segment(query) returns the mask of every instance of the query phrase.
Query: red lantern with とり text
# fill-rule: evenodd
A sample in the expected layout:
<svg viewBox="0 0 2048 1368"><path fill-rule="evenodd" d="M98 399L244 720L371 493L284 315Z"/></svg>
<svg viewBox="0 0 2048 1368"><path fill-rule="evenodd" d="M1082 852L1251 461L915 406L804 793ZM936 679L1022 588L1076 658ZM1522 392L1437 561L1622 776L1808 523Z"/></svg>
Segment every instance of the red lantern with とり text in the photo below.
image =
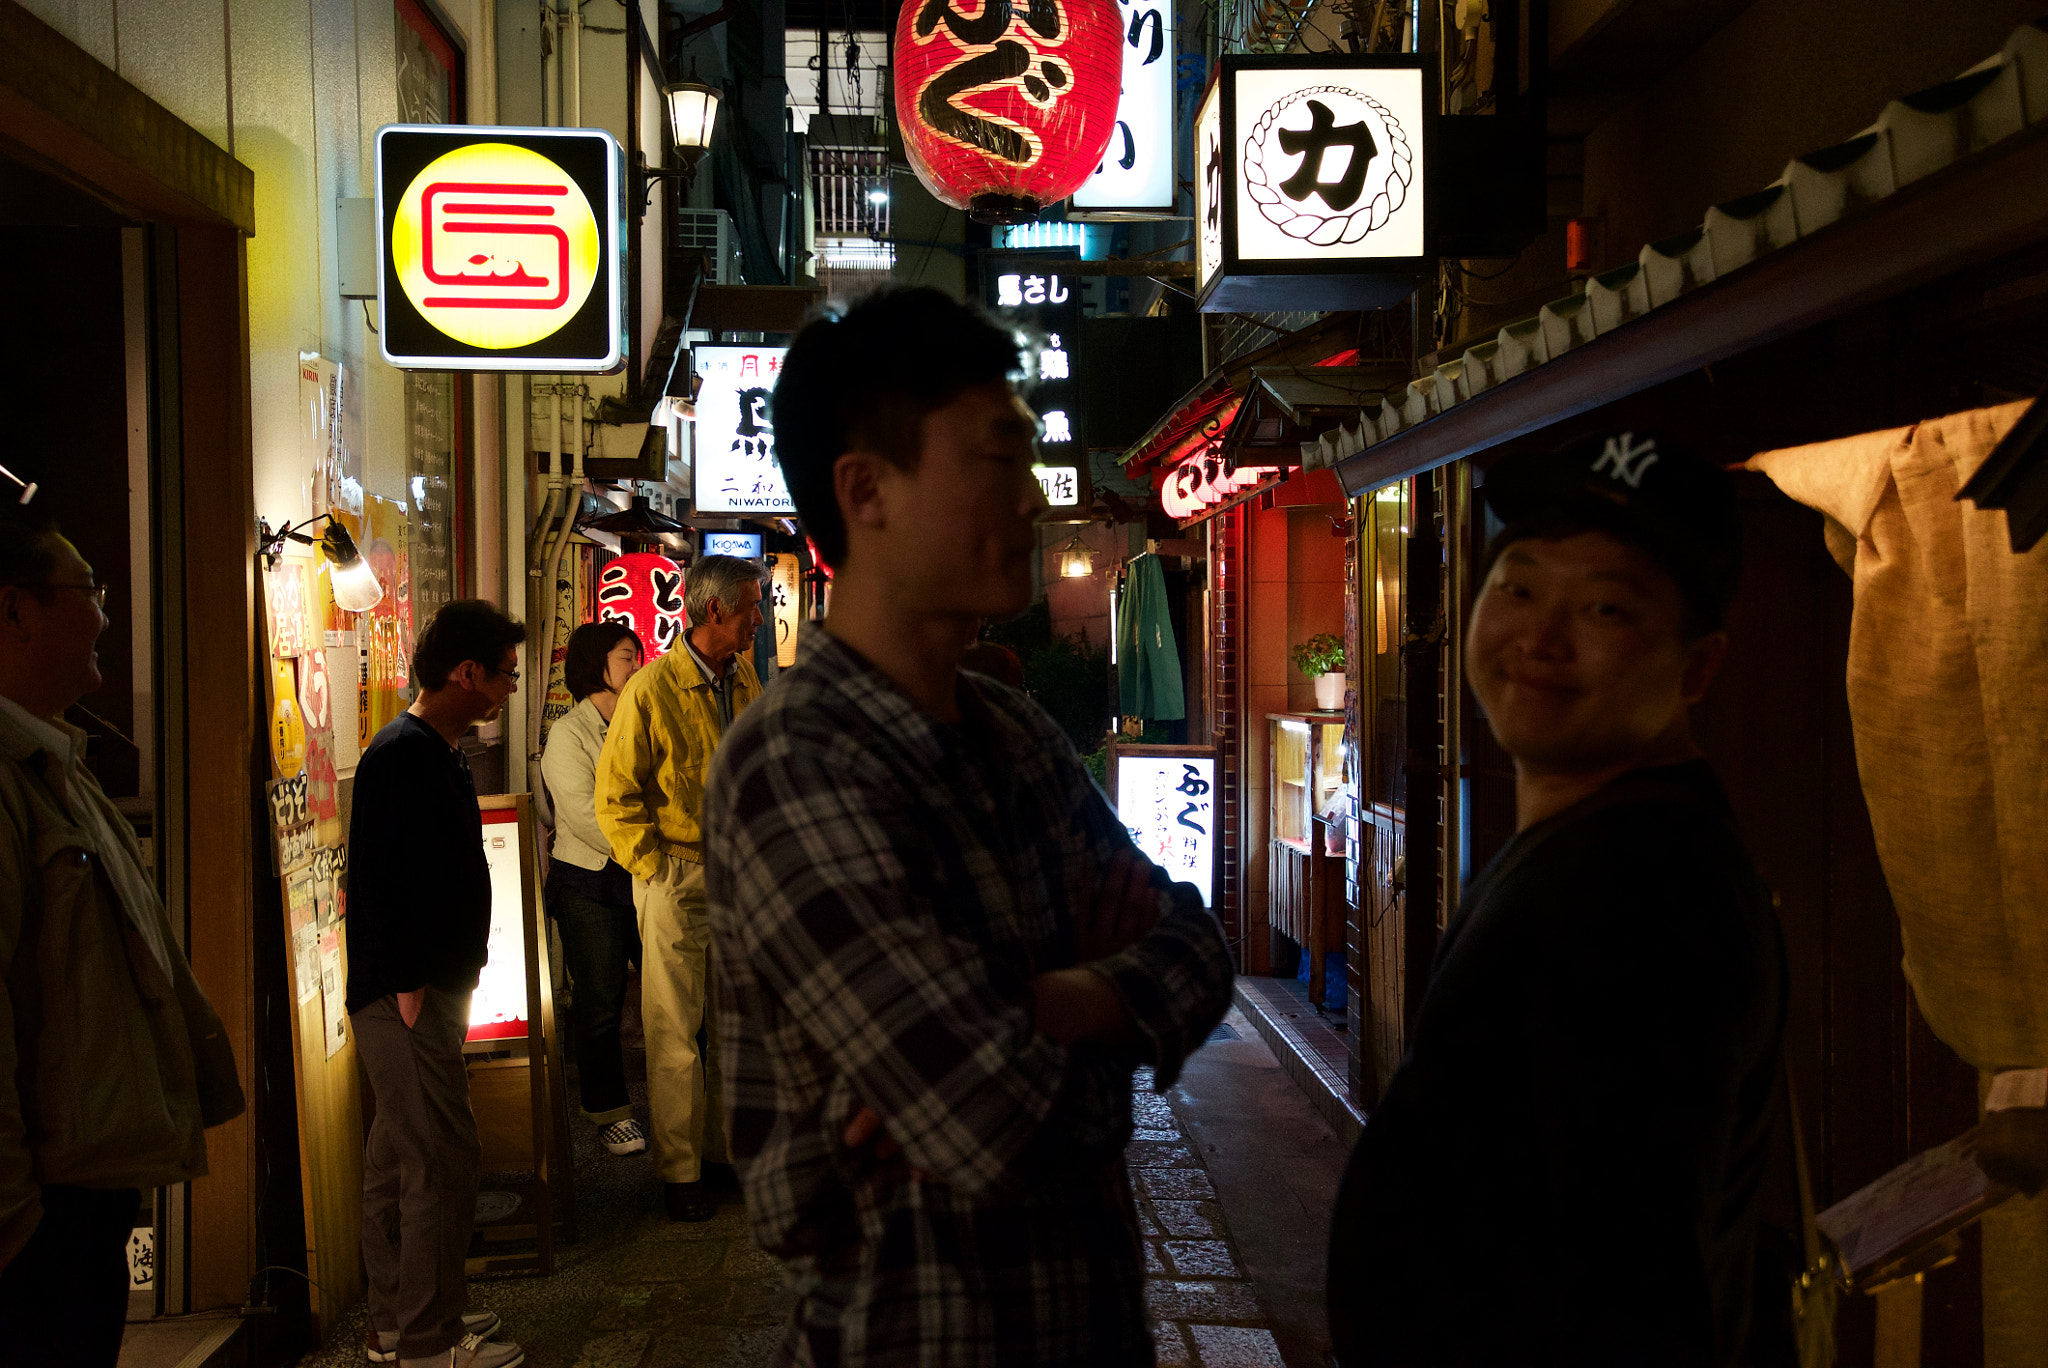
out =
<svg viewBox="0 0 2048 1368"><path fill-rule="evenodd" d="M1121 89L1124 31L1118 0L904 0L899 16L894 51L896 108L911 166L935 197L985 223L1027 222L1074 193L1099 166L1113 132Z"/></svg>
<svg viewBox="0 0 2048 1368"><path fill-rule="evenodd" d="M596 596L598 621L617 621L632 629L640 639L648 661L668 653L685 626L684 571L666 556L647 552L635 552L613 558L600 569Z"/></svg>

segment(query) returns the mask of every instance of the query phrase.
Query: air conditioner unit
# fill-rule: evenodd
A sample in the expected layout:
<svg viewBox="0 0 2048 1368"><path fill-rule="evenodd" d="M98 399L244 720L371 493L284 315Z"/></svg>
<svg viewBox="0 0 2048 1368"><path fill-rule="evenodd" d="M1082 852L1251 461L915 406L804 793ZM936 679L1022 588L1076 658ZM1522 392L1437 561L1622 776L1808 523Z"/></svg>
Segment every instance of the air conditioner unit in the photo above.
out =
<svg viewBox="0 0 2048 1368"><path fill-rule="evenodd" d="M728 212L721 209L698 209L686 208L679 211L676 217L672 241L678 253L703 255L711 264L710 282L722 285L742 284L740 251Z"/></svg>

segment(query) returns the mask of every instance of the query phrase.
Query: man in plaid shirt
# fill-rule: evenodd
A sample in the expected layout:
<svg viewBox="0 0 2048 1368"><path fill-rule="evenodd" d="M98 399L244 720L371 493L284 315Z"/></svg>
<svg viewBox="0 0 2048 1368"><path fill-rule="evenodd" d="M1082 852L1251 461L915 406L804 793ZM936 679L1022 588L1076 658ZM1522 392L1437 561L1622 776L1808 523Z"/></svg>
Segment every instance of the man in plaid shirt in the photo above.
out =
<svg viewBox="0 0 2048 1368"><path fill-rule="evenodd" d="M785 1262L800 1298L779 1361L804 1365L1150 1365L1141 1246L1121 1153L1129 1137L1133 1069L1150 1062L1162 1090L1227 1009L1232 970L1220 929L1190 886L1173 884L1137 851L1056 724L1022 694L957 666L980 618L1013 616L1029 603L1042 499L1032 468L1037 423L1007 382L1019 362L1013 334L932 289L887 290L806 329L788 354L773 401L778 457L807 530L836 575L830 617L809 653L735 723L714 763L704 815L731 1142L757 1242Z"/></svg>

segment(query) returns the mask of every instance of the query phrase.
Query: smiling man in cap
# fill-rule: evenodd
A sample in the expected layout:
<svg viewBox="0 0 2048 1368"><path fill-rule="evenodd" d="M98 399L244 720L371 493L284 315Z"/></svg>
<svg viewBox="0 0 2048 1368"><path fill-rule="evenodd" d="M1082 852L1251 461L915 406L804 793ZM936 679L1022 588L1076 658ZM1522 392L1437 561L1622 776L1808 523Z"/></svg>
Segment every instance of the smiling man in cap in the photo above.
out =
<svg viewBox="0 0 2048 1368"><path fill-rule="evenodd" d="M1741 1358L1750 1318L1759 1189L1769 1149L1785 1010L1784 957L1771 897L1750 863L1719 782L1691 738L1688 709L1704 695L1727 649L1724 621L1739 576L1740 540L1730 481L1721 470L1656 436L1606 432L1548 454L1508 456L1486 476L1486 500L1505 525L1490 546L1465 645L1470 685L1517 774L1518 832L1470 886L1439 947L1406 1058L1368 1122L1343 1183L1333 1229L1329 1302L1339 1361L1346 1365L1727 1365Z"/></svg>

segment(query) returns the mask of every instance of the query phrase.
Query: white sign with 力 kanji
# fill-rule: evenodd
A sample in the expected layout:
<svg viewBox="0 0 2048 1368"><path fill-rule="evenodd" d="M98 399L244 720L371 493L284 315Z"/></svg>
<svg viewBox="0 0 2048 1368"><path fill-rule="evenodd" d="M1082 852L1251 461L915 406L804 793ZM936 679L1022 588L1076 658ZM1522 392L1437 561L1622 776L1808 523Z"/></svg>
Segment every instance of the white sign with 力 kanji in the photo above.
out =
<svg viewBox="0 0 2048 1368"><path fill-rule="evenodd" d="M1227 56L1195 122L1198 269L1202 272L1202 307L1207 310L1383 307L1405 297L1428 268L1430 237L1428 183L1432 73L1413 55L1294 54L1278 56Z"/></svg>
<svg viewBox="0 0 2048 1368"><path fill-rule="evenodd" d="M1117 755L1116 796L1118 815L1140 850L1176 881L1194 885L1205 906L1212 906L1215 836L1219 808L1214 790L1216 763L1211 755Z"/></svg>

